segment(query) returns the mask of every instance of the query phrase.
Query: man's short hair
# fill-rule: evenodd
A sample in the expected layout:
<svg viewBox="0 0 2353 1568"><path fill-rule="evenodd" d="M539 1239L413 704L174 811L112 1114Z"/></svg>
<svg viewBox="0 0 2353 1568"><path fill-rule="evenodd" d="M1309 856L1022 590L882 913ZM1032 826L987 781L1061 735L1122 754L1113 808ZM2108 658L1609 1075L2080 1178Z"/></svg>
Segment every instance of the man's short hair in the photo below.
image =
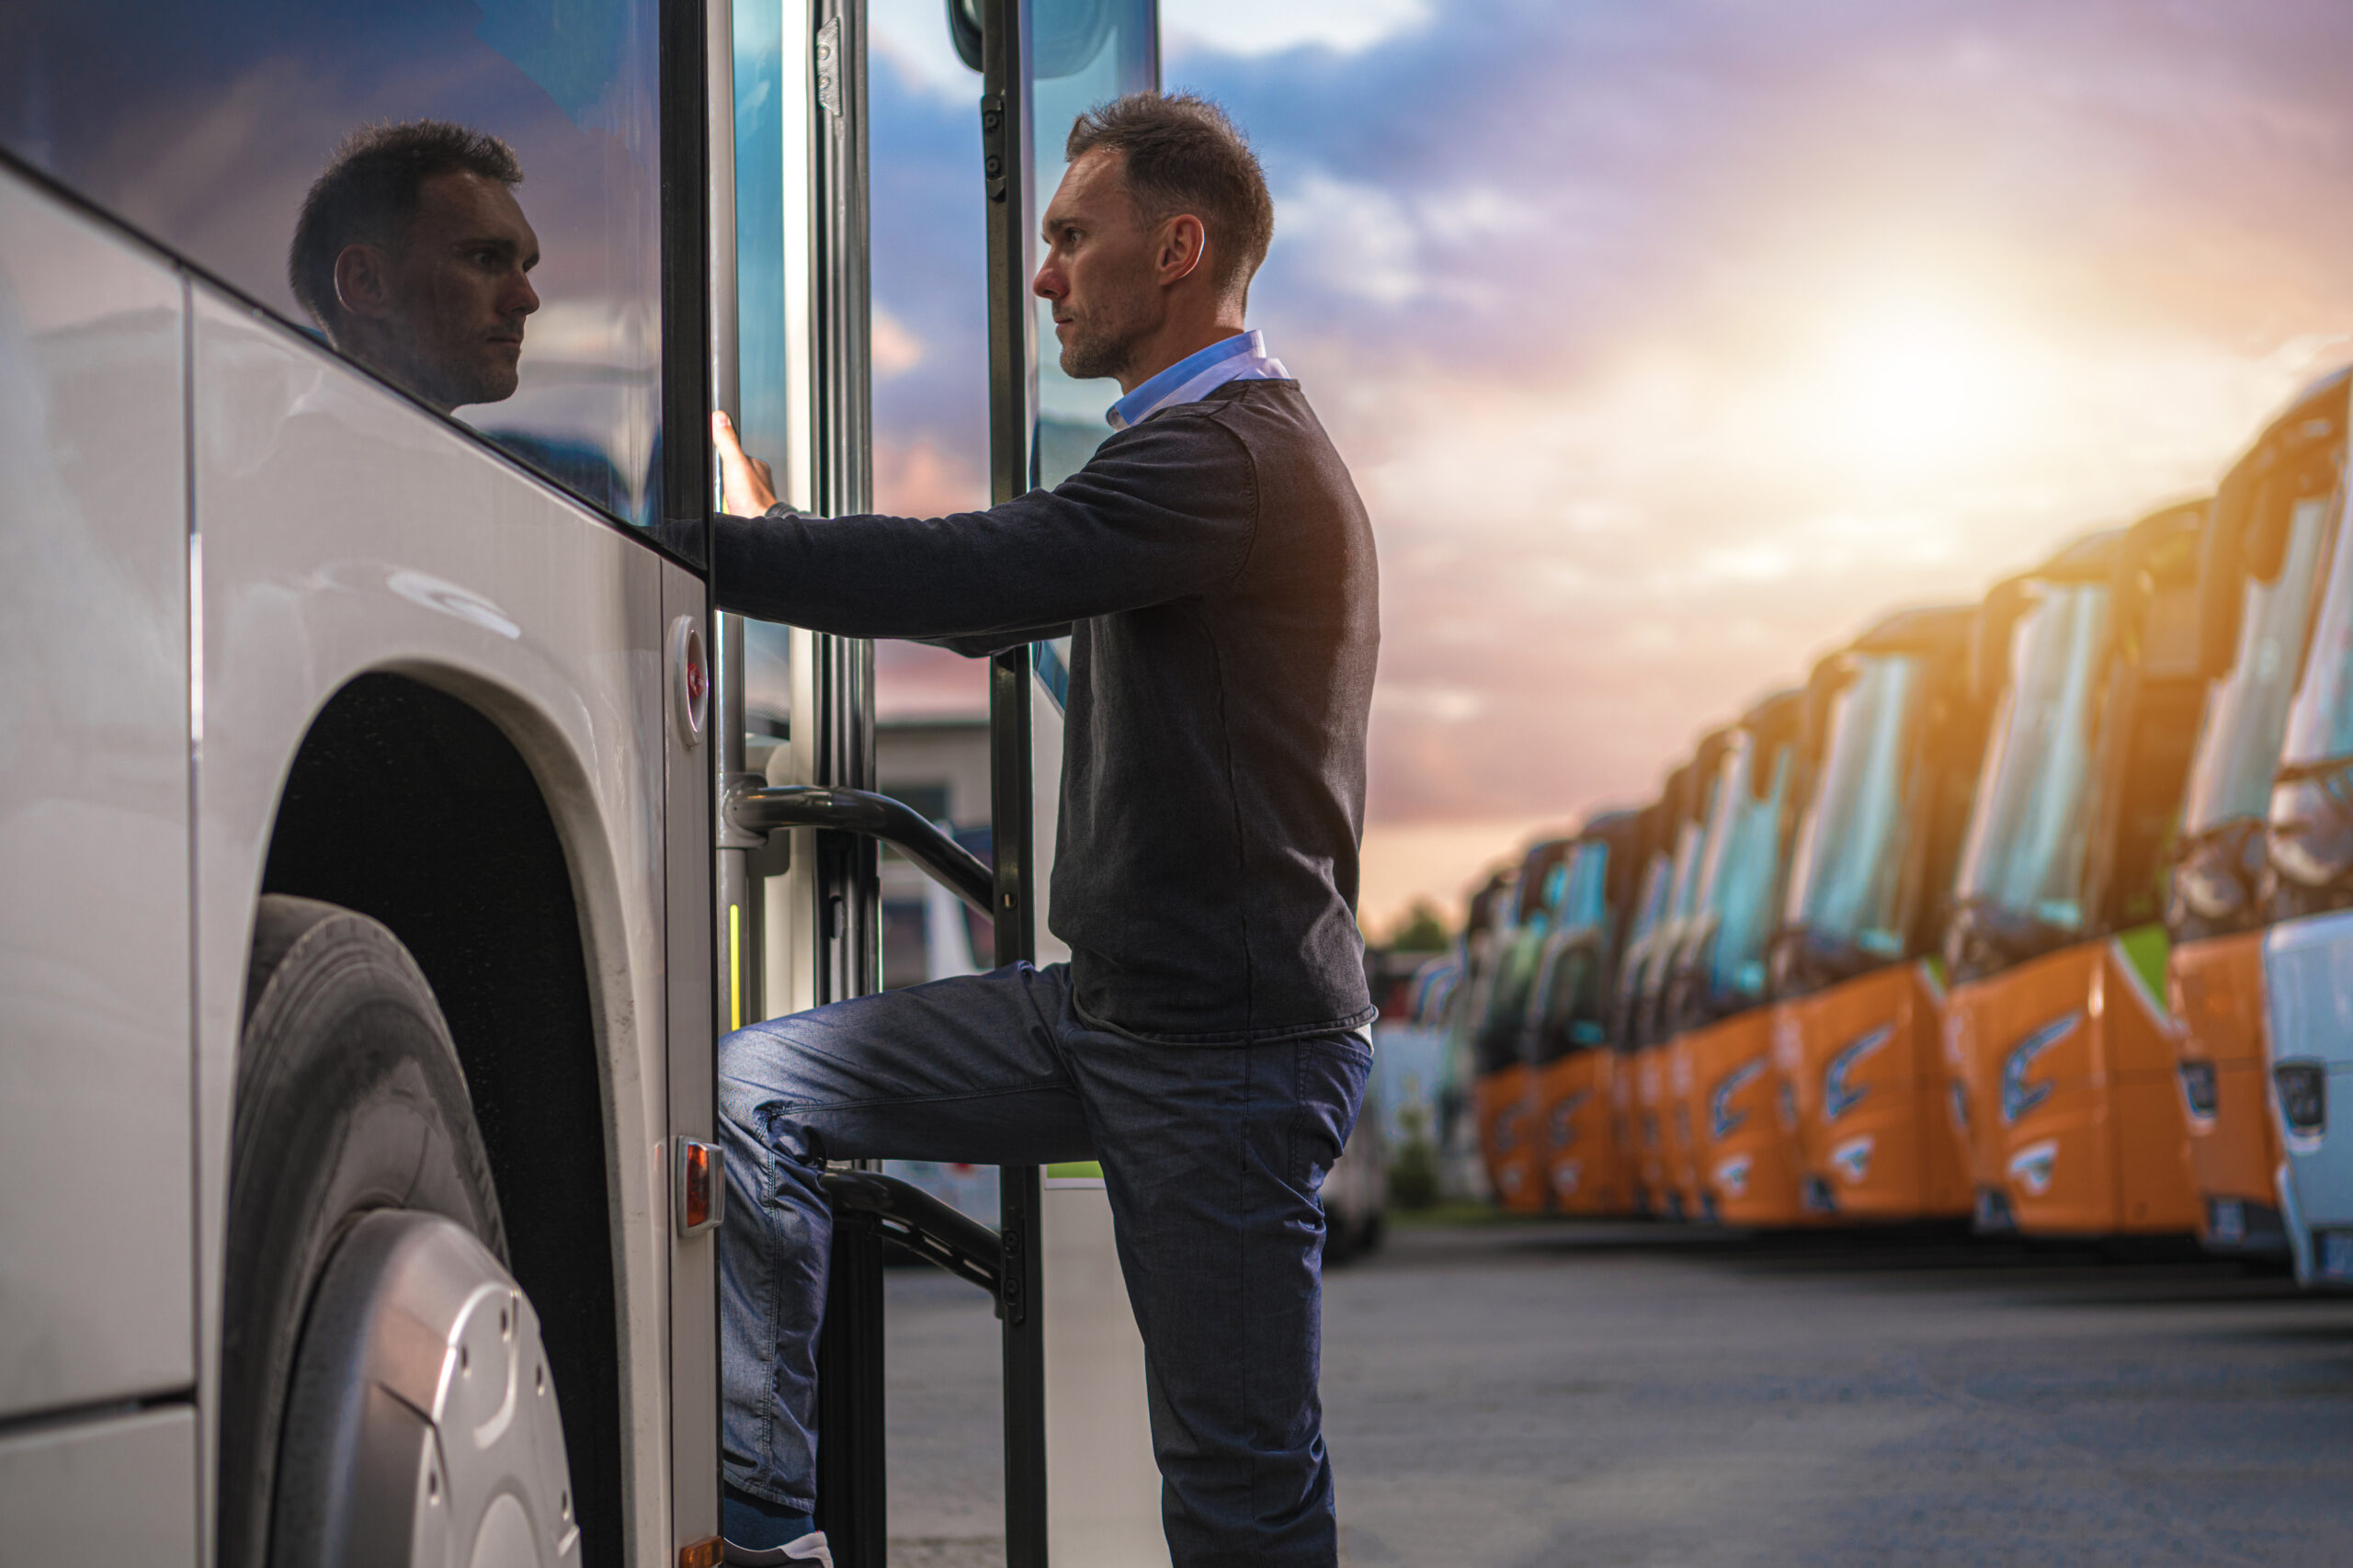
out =
<svg viewBox="0 0 2353 1568"><path fill-rule="evenodd" d="M1066 143L1066 158L1074 163L1086 153L1101 148L1123 154L1126 188L1147 226L1185 212L1200 218L1208 233L1213 279L1222 295L1245 297L1250 280L1267 256L1275 227L1273 206L1259 163L1242 134L1221 107L1197 95L1144 91L1100 105L1077 117Z"/></svg>
<svg viewBox="0 0 2353 1568"><path fill-rule="evenodd" d="M513 150L497 137L445 120L420 119L363 128L347 137L305 196L287 262L289 279L295 299L320 326L332 334L342 312L335 284L335 261L352 243L395 244L419 209L424 181L445 173L470 173L513 187L524 177Z"/></svg>

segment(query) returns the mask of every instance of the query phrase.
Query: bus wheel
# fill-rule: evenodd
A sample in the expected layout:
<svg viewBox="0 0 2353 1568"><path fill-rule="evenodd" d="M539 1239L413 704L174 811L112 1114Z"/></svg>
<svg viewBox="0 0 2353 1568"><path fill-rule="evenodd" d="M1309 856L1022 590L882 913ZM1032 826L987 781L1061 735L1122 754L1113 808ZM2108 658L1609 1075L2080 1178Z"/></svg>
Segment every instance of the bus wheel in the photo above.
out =
<svg viewBox="0 0 2353 1568"><path fill-rule="evenodd" d="M532 1309L506 1270L499 1206L457 1056L427 982L398 939L376 921L328 903L269 895L256 915L237 1077L222 1284L218 1560L222 1568L264 1568L265 1562L577 1562L579 1549L554 1392Z"/></svg>

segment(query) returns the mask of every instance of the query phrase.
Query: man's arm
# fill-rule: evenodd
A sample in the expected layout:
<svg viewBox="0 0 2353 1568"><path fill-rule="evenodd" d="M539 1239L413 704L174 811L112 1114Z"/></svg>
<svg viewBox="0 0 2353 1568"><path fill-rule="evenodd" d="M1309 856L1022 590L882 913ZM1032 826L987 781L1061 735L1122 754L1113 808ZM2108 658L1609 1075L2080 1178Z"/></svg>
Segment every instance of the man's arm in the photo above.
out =
<svg viewBox="0 0 2353 1568"><path fill-rule="evenodd" d="M1239 441L1210 417L1165 417L1112 437L1086 468L1053 491L1036 491L988 510L927 519L867 515L821 520L789 512L753 518L722 514L712 520L712 583L722 608L842 635L934 640L970 653L1057 634L1074 621L1206 592L1229 582L1246 560L1256 525L1256 475Z"/></svg>

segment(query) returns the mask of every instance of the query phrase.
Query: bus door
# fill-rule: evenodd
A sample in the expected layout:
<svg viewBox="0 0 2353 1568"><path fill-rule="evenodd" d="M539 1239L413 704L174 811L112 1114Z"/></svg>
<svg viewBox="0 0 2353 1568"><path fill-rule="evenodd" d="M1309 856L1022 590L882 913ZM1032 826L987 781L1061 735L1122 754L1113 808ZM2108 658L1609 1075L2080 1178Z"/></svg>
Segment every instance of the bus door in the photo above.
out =
<svg viewBox="0 0 2353 1568"><path fill-rule="evenodd" d="M722 616L718 640L721 679L720 1014L732 1026L874 991L881 983L878 845L887 843L988 921L996 963L1067 958L1045 929L1060 762L1064 650L1042 643L995 656L989 673L990 859L984 863L909 806L876 793L872 645ZM881 1568L887 1537L880 1269L888 1241L988 1290L1004 1327L1006 1545L1008 1565L1165 1563L1139 1337L1118 1267L1100 1172L1091 1166L1000 1171L998 1225L989 1228L878 1169L842 1169L830 1177L837 1220L821 1378L819 1517L844 1563ZM718 392L754 449L777 452L780 494L824 515L871 506L864 8L854 0L789 0L733 12L732 179L721 203L713 296L732 299L733 322L713 333ZM990 492L1000 502L1081 467L1101 436L1104 392L1040 369L1033 273L1039 210L1061 175L1063 134L1085 106L1157 84L1157 19L1154 0L950 0L944 21L978 88L988 268ZM760 90L765 82L813 82L807 95Z"/></svg>

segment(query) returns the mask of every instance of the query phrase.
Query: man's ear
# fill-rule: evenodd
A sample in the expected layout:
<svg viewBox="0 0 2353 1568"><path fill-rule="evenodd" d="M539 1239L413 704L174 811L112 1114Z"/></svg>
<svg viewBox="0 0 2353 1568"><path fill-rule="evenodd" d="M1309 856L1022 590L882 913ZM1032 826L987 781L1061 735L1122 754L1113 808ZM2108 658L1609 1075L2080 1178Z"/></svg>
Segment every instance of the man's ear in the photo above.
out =
<svg viewBox="0 0 2353 1568"><path fill-rule="evenodd" d="M363 243L346 245L335 260L334 278L336 297L345 312L364 319L382 319L392 313L389 257L381 246Z"/></svg>
<svg viewBox="0 0 2353 1568"><path fill-rule="evenodd" d="M1156 279L1165 286L1176 283L1198 271L1207 253L1207 235L1201 220L1190 214L1180 214L1164 222L1155 258Z"/></svg>

